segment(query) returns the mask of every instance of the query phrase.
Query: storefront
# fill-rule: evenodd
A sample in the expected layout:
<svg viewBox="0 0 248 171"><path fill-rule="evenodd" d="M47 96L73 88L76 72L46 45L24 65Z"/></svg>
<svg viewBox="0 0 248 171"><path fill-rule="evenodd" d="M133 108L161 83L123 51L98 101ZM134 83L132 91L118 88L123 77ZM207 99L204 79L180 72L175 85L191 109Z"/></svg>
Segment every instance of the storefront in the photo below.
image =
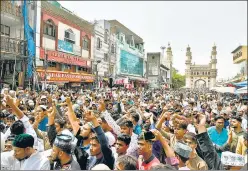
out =
<svg viewBox="0 0 248 171"><path fill-rule="evenodd" d="M40 83L44 83L45 79L45 74L47 83L55 84L59 86L64 85L64 88L82 87L86 86L90 88L93 83L95 79L95 76L91 74L76 73L57 71L53 71L49 70L45 71L46 70L37 69L37 73L38 77Z"/></svg>
<svg viewBox="0 0 248 171"><path fill-rule="evenodd" d="M129 89L141 87L145 87L145 89L148 85L148 80L144 78L134 77L129 76L125 78L119 78L114 81L114 84L118 86L124 87Z"/></svg>

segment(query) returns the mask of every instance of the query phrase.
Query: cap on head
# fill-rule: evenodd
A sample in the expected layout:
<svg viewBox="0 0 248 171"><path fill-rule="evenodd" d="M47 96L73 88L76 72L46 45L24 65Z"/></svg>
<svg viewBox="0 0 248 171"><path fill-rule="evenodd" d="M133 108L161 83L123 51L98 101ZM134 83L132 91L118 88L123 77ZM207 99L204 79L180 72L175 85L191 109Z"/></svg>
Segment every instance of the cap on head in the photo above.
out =
<svg viewBox="0 0 248 171"><path fill-rule="evenodd" d="M20 134L16 136L12 143L13 146L15 147L22 148L33 147L34 143L34 139L33 136L32 136L28 134Z"/></svg>
<svg viewBox="0 0 248 171"><path fill-rule="evenodd" d="M176 153L181 156L185 158L189 158L190 154L192 151L191 147L190 147L187 145L183 143L179 142L177 142L174 147L174 149L175 153Z"/></svg>
<svg viewBox="0 0 248 171"><path fill-rule="evenodd" d="M72 146L72 137L68 135L62 134L58 135L57 135L54 142L54 145L59 148L63 151L67 153L67 154L71 154Z"/></svg>

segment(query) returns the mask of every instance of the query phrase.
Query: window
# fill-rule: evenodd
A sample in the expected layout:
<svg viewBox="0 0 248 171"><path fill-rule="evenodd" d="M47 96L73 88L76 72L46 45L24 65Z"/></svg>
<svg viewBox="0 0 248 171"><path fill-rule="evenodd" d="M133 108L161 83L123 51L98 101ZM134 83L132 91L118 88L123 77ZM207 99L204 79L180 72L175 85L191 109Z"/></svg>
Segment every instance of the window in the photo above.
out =
<svg viewBox="0 0 248 171"><path fill-rule="evenodd" d="M107 43L108 43L108 30L105 30L104 37L104 42Z"/></svg>
<svg viewBox="0 0 248 171"><path fill-rule="evenodd" d="M11 36L10 35L10 27L5 25L1 24L1 35Z"/></svg>
<svg viewBox="0 0 248 171"><path fill-rule="evenodd" d="M123 43L124 40L122 35L120 38L121 43Z"/></svg>
<svg viewBox="0 0 248 171"><path fill-rule="evenodd" d="M54 67L55 69L56 65L56 62L48 62L48 67Z"/></svg>
<svg viewBox="0 0 248 171"><path fill-rule="evenodd" d="M109 73L112 74L113 74L114 66L110 66L109 69Z"/></svg>
<svg viewBox="0 0 248 171"><path fill-rule="evenodd" d="M73 44L75 44L75 35L71 29L69 29L65 31L65 36L64 40Z"/></svg>
<svg viewBox="0 0 248 171"><path fill-rule="evenodd" d="M133 36L131 36L130 45L132 47L134 47L134 40Z"/></svg>
<svg viewBox="0 0 248 171"><path fill-rule="evenodd" d="M55 37L55 25L52 20L48 19L44 24L43 29L43 33L50 36Z"/></svg>
<svg viewBox="0 0 248 171"><path fill-rule="evenodd" d="M98 36L97 41L97 49L100 49L102 46L102 42Z"/></svg>
<svg viewBox="0 0 248 171"><path fill-rule="evenodd" d="M83 49L88 50L89 50L89 42L87 37L84 37L83 42Z"/></svg>
<svg viewBox="0 0 248 171"><path fill-rule="evenodd" d="M104 61L107 62L108 62L108 54L106 53L104 53Z"/></svg>
<svg viewBox="0 0 248 171"><path fill-rule="evenodd" d="M113 43L111 46L111 53L114 54L115 52L115 47Z"/></svg>
<svg viewBox="0 0 248 171"><path fill-rule="evenodd" d="M87 72L87 68L81 67L78 66L78 71L82 71Z"/></svg>

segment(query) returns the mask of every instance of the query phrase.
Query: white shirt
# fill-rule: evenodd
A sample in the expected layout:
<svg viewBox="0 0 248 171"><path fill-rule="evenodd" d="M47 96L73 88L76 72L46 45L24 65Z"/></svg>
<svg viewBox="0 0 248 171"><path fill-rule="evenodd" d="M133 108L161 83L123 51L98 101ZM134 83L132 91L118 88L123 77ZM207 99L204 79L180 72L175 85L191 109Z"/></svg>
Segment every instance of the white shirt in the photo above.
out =
<svg viewBox="0 0 248 171"><path fill-rule="evenodd" d="M129 148L127 150L127 155L131 155L135 157L138 157L138 134L137 136L134 132L133 134L132 132L131 141L129 145ZM115 121L107 111L103 112L104 119L105 119L107 123L113 130L116 135L120 135L121 134L121 130L119 125L117 125Z"/></svg>
<svg viewBox="0 0 248 171"><path fill-rule="evenodd" d="M192 133L196 134L195 128L194 125L190 124L187 126L187 130Z"/></svg>
<svg viewBox="0 0 248 171"><path fill-rule="evenodd" d="M33 154L27 159L21 161L17 160L13 155L14 153L13 149L12 151L6 152L1 153L1 170L50 170L50 162L46 156L42 155L44 153L40 152L36 152Z"/></svg>
<svg viewBox="0 0 248 171"><path fill-rule="evenodd" d="M34 129L33 130L33 126L30 124L29 119L25 114L24 116L19 120L23 122L25 130L24 129L24 133L28 134L33 136L34 140L34 148L37 149L38 149L38 140L37 135ZM4 135L4 140L7 140L8 136L11 134L10 127L9 127Z"/></svg>
<svg viewBox="0 0 248 171"><path fill-rule="evenodd" d="M243 117L242 118L242 124L241 124L243 129L246 130L247 128L247 119Z"/></svg>
<svg viewBox="0 0 248 171"><path fill-rule="evenodd" d="M1 131L1 143L0 141L1 145L1 153L3 151L5 147L5 142L4 135Z"/></svg>

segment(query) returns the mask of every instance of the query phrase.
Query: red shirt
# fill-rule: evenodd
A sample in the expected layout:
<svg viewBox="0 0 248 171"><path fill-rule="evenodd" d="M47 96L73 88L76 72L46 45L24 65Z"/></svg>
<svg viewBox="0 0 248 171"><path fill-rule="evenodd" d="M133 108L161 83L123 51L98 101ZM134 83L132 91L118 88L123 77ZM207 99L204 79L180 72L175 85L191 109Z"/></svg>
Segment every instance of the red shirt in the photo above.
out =
<svg viewBox="0 0 248 171"><path fill-rule="evenodd" d="M139 163L139 170L151 170L152 165L153 166L155 166L161 163L160 162L154 155L152 160L148 162L144 162L144 161L141 163Z"/></svg>

